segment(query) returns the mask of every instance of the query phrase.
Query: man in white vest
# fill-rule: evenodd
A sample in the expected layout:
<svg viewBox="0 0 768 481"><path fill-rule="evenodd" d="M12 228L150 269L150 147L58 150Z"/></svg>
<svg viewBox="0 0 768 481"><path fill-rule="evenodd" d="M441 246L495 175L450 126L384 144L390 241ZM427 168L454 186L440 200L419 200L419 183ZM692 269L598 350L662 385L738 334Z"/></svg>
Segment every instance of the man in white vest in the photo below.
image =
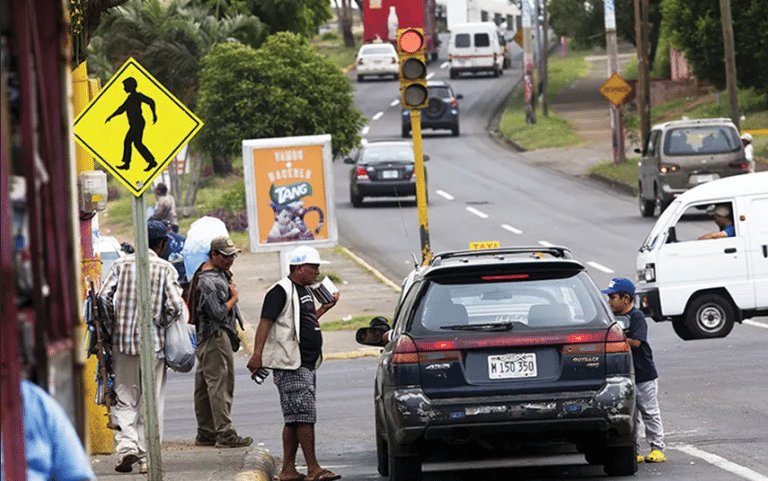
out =
<svg viewBox="0 0 768 481"><path fill-rule="evenodd" d="M278 479L282 481L306 480L331 481L342 477L321 467L316 459L315 448L316 398L316 381L315 370L321 362L322 337L318 319L337 303L340 294L335 293L331 302L316 308L312 293L307 287L315 283L319 274L319 266L328 262L321 260L317 250L307 246L299 246L289 253L290 274L272 286L265 296L260 321L255 334L254 352L246 367L253 373L264 367L274 370L274 382L278 389L285 424L283 430L283 465ZM306 476L296 470L296 455L300 445L307 465Z"/></svg>

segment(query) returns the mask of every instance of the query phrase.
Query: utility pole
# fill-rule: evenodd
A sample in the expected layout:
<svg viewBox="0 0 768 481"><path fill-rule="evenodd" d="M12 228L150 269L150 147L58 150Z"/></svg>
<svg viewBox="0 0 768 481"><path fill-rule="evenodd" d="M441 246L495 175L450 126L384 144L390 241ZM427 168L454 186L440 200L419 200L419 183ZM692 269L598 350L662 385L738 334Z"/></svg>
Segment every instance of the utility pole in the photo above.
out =
<svg viewBox="0 0 768 481"><path fill-rule="evenodd" d="M522 21L523 25L524 63L524 79L523 77L526 109L526 123L531 124L536 124L535 100L534 89L533 66L533 50L531 34L531 23L532 11L531 0L523 0L523 16Z"/></svg>
<svg viewBox="0 0 768 481"><path fill-rule="evenodd" d="M617 72L618 68L617 36L616 30L614 4L614 0L604 0L604 4L606 35L606 41L608 53L608 71L607 78ZM620 164L625 162L625 158L623 132L620 107L610 103L610 116L613 135L613 154L614 164Z"/></svg>
<svg viewBox="0 0 768 481"><path fill-rule="evenodd" d="M720 0L720 5L725 53L726 87L729 106L730 118L740 131L740 122L737 83L734 40L731 13L730 0Z"/></svg>
<svg viewBox="0 0 768 481"><path fill-rule="evenodd" d="M542 35L543 41L543 55L541 60L542 64L542 72L541 76L542 88L542 114L544 117L548 117L548 56L549 52L548 37L548 21L549 21L547 9L547 0L542 0L543 4L542 10L543 18L543 31Z"/></svg>
<svg viewBox="0 0 768 481"><path fill-rule="evenodd" d="M649 4L648 0L634 0L636 41L638 73L638 78L636 86L636 98L638 106L638 111L640 119L641 143L642 148L646 145L650 132L651 122L650 115L651 107L650 103L649 74L648 45L649 38L648 12Z"/></svg>

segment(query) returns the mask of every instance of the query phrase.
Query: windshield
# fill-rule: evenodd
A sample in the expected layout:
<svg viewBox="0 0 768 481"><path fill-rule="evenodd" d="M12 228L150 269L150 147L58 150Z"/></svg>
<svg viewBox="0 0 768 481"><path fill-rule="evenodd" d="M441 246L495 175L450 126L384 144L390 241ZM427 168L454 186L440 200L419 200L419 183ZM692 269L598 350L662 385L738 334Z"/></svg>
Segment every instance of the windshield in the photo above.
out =
<svg viewBox="0 0 768 481"><path fill-rule="evenodd" d="M640 250L653 250L660 242L666 230L670 224L670 221L676 211L680 203L678 200L674 200L663 212L643 242Z"/></svg>
<svg viewBox="0 0 768 481"><path fill-rule="evenodd" d="M609 323L606 313L597 309L601 304L599 291L590 277L583 271L570 272L561 278L544 278L491 282L485 281L462 283L445 283L435 280L430 282L426 291L421 297L412 322L412 330L438 332L466 330L488 331L522 329L546 329L577 326L594 322Z"/></svg>
<svg viewBox="0 0 768 481"><path fill-rule="evenodd" d="M361 50L361 54L368 55L379 55L394 54L393 49L388 46L380 45L382 46L375 46L365 47Z"/></svg>
<svg viewBox="0 0 768 481"><path fill-rule="evenodd" d="M361 163L368 164L372 164L381 162L402 161L414 162L414 153L412 147L408 144L404 144L400 145L378 146L370 146L365 149L362 154Z"/></svg>

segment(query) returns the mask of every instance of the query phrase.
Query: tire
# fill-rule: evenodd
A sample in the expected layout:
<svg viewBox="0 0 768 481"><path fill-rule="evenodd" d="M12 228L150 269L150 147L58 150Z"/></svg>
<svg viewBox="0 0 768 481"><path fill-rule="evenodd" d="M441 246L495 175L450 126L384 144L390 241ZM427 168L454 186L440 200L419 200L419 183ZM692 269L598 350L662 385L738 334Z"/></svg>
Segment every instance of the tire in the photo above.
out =
<svg viewBox="0 0 768 481"><path fill-rule="evenodd" d="M449 75L450 79L454 79L458 78L458 73L456 71L452 70L450 70Z"/></svg>
<svg viewBox="0 0 768 481"><path fill-rule="evenodd" d="M694 338L687 326L684 318L673 319L672 323L674 332L683 340L690 340L694 339Z"/></svg>
<svg viewBox="0 0 768 481"><path fill-rule="evenodd" d="M492 71L492 76L494 77L498 77L499 75L499 70L495 65Z"/></svg>
<svg viewBox="0 0 768 481"><path fill-rule="evenodd" d="M601 465L605 463L605 452L598 450L589 450L584 453L584 456L587 463L591 465Z"/></svg>
<svg viewBox="0 0 768 481"><path fill-rule="evenodd" d="M382 476L389 476L389 461L388 444L379 426L378 416L377 415L375 435L376 437L377 461L377 471Z"/></svg>
<svg viewBox="0 0 768 481"><path fill-rule="evenodd" d="M410 129L408 128L409 127L403 126L401 130L401 134L403 138L408 138L410 135Z"/></svg>
<svg viewBox="0 0 768 481"><path fill-rule="evenodd" d="M418 455L398 456L394 456L390 454L389 461L389 481L421 481L421 461Z"/></svg>
<svg viewBox="0 0 768 481"><path fill-rule="evenodd" d="M722 338L727 336L732 330L735 320L735 315L733 307L727 299L718 294L705 294L697 297L690 303L685 313L685 322L686 326L694 338Z"/></svg>
<svg viewBox="0 0 768 481"><path fill-rule="evenodd" d="M358 207L362 206L363 196L359 194L355 194L351 188L350 191L350 202L352 203L353 207Z"/></svg>
<svg viewBox="0 0 768 481"><path fill-rule="evenodd" d="M638 199L639 209L642 217L653 217L655 212L656 204L656 200L647 200L643 198L641 193L638 193Z"/></svg>
<svg viewBox="0 0 768 481"><path fill-rule="evenodd" d="M659 207L659 215L661 215L667 207L671 204L673 199L667 199L663 198L661 194L658 190L658 187L656 190L657 199L657 203Z"/></svg>
<svg viewBox="0 0 768 481"><path fill-rule="evenodd" d="M357 81L359 82L363 82L363 77L365 76L361 75L357 75Z"/></svg>
<svg viewBox="0 0 768 481"><path fill-rule="evenodd" d="M610 447L606 450L604 462L604 472L610 476L627 476L635 474L638 468L637 463L637 455L636 446L628 446Z"/></svg>
<svg viewBox="0 0 768 481"><path fill-rule="evenodd" d="M459 125L457 124L451 128L452 134L453 136L458 137L460 133Z"/></svg>

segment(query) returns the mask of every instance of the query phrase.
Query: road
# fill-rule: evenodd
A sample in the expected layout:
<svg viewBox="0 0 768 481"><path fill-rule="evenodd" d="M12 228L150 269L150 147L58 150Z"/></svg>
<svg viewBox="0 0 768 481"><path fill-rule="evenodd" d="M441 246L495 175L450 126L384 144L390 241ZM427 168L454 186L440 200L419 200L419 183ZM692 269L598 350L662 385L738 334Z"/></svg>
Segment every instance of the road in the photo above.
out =
<svg viewBox="0 0 768 481"><path fill-rule="evenodd" d="M461 137L425 132L424 150L429 156L429 223L432 251L467 247L469 242L499 240L502 244L535 245L557 244L570 247L575 257L585 262L598 285L606 285L612 276L634 277L636 252L654 221L639 217L635 200L588 182L526 164L516 154L492 141L487 134L488 120L519 77L520 70L507 70L502 78L463 78L450 82L463 95ZM640 466L636 479L727 481L734 480L768 480L768 429L767 386L765 345L768 338L768 320L761 318L748 325L737 326L726 339L686 342L678 339L668 324L650 326L649 338L660 375L660 401L668 445L668 463ZM373 427L372 386L376 358L327 361L318 372L318 456L325 466L344 475L344 480L377 480ZM334 162L335 196L341 241L397 283L411 268L411 254L421 252L415 201L368 201L357 210L349 204L347 177L349 166L338 161ZM495 479L572 480L607 479L600 467L587 466L582 456L568 453L544 458L538 453L520 453L512 458L465 462L427 460L424 480ZM281 420L275 387L270 381L259 387L247 378L244 358L238 357L239 374L232 418L241 433L252 436L278 456L281 451ZM370 140L400 138L400 112L397 81L372 81L355 84L358 106L371 121L363 136ZM191 397L193 376L169 373L165 433L165 440L190 440L195 424ZM446 79L447 71L434 64L435 78ZM694 221L703 232L713 228L707 221Z"/></svg>

